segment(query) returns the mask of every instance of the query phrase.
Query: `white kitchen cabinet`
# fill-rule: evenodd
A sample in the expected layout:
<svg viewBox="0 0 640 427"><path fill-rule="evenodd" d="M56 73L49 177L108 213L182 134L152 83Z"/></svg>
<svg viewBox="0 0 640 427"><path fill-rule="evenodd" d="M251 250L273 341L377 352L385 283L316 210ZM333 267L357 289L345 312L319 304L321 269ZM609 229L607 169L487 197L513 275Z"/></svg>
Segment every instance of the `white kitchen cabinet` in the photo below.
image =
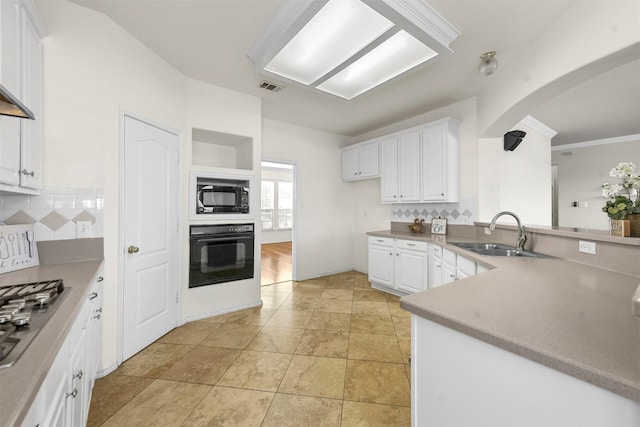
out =
<svg viewBox="0 0 640 427"><path fill-rule="evenodd" d="M369 280L374 288L401 295L419 292L427 289L428 281L428 257L427 242L369 236Z"/></svg>
<svg viewBox="0 0 640 427"><path fill-rule="evenodd" d="M42 25L33 2L29 0L3 0L0 4L0 45L2 53L0 64L0 81L10 92L24 103L34 114L36 120L30 120L4 116L0 118L0 190L19 193L34 194L42 187L43 98L43 53L41 40L43 36Z"/></svg>
<svg viewBox="0 0 640 427"><path fill-rule="evenodd" d="M421 200L425 202L459 202L459 123L451 117L428 125L420 130L421 140L421 170L422 174L421 189Z"/></svg>
<svg viewBox="0 0 640 427"><path fill-rule="evenodd" d="M461 280L465 278L470 277L475 275L477 271L477 266L476 262L469 259L457 253L456 268L456 276L457 280Z"/></svg>
<svg viewBox="0 0 640 427"><path fill-rule="evenodd" d="M102 346L102 314L103 292L103 266L96 276L94 287L88 296L88 301L90 305L90 316L87 322L87 346L86 389L89 390L86 403L86 415L88 415L88 409L92 391L98 371L98 366L101 358Z"/></svg>
<svg viewBox="0 0 640 427"><path fill-rule="evenodd" d="M0 83L15 96L19 98L20 84L20 41L19 37L20 9L18 0L2 0L0 4L0 51L2 55L0 59ZM22 119L0 115L0 183L5 183L11 185L19 185L18 169L20 160L20 123Z"/></svg>
<svg viewBox="0 0 640 427"><path fill-rule="evenodd" d="M383 166L381 170L381 201L395 203L416 202L420 200L420 134L416 131L401 134L396 138L386 139L382 143L385 147L381 152Z"/></svg>
<svg viewBox="0 0 640 427"><path fill-rule="evenodd" d="M427 242L421 242L397 239L395 243L395 247L396 257L394 265L394 287L402 291L410 293L420 292L426 290L428 286L428 246Z"/></svg>
<svg viewBox="0 0 640 427"><path fill-rule="evenodd" d="M382 203L414 203L459 202L459 122L452 117L440 120L392 134L378 140L380 148L380 187Z"/></svg>
<svg viewBox="0 0 640 427"><path fill-rule="evenodd" d="M381 201L384 202L398 203L398 152L397 137L392 137L390 138L385 138L379 142L380 152L380 179Z"/></svg>
<svg viewBox="0 0 640 427"><path fill-rule="evenodd" d="M637 402L495 346L416 315L412 313L411 342L411 413L412 426L501 427L521 426L525 427L554 426L572 427L595 426L638 426L640 419L640 406Z"/></svg>
<svg viewBox="0 0 640 427"><path fill-rule="evenodd" d="M97 372L98 362L101 354L102 326L101 322L102 302L102 279L103 265L93 278L93 285L88 296L62 345L21 426L69 426L73 427L86 425L91 394Z"/></svg>
<svg viewBox="0 0 640 427"><path fill-rule="evenodd" d="M86 424L84 418L86 402L86 398L88 394L86 387L86 373L87 337L86 328L83 327L78 338L70 358L70 374L67 379L68 388L65 394L67 401L67 408L65 409L67 418L67 425L72 426L81 426Z"/></svg>
<svg viewBox="0 0 640 427"><path fill-rule="evenodd" d="M43 114L44 108L43 101L43 48L41 37L36 28L31 17L24 8L21 9L23 44L22 69L22 101L32 110L36 120L21 120L20 167L20 187L38 190L43 186L42 174L43 162Z"/></svg>
<svg viewBox="0 0 640 427"><path fill-rule="evenodd" d="M394 258L393 255L394 251L393 244L394 239L378 237L369 237L368 258L369 281L373 283L379 283L385 286L392 287L394 278L393 271Z"/></svg>
<svg viewBox="0 0 640 427"><path fill-rule="evenodd" d="M442 253L442 247L439 245L430 242L429 247L429 280L428 285L429 289L437 287L442 285L443 268Z"/></svg>
<svg viewBox="0 0 640 427"><path fill-rule="evenodd" d="M456 280L457 276L456 275L457 255L456 253L445 248L443 248L442 253L443 264L442 275L442 285L446 284Z"/></svg>
<svg viewBox="0 0 640 427"><path fill-rule="evenodd" d="M342 150L342 177L344 181L350 181L364 179L374 178L379 176L379 148L377 142L370 142L347 147Z"/></svg>

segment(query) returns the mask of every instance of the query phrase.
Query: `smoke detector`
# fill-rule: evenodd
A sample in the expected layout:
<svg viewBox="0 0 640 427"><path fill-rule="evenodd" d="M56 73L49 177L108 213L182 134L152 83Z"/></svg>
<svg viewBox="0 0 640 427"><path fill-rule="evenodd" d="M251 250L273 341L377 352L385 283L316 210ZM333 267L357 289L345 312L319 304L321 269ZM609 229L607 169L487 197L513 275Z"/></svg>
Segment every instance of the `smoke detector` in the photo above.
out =
<svg viewBox="0 0 640 427"><path fill-rule="evenodd" d="M284 86L278 85L274 83L263 80L263 81L260 82L259 87L269 91L276 92L278 92L284 89Z"/></svg>

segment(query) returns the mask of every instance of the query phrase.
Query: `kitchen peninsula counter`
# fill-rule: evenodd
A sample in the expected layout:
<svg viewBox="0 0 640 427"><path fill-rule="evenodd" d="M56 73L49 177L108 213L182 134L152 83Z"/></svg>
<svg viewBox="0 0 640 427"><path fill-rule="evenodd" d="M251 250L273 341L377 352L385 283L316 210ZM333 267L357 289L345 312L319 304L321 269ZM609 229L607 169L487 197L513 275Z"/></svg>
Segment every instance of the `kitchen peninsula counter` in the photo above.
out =
<svg viewBox="0 0 640 427"><path fill-rule="evenodd" d="M53 315L14 365L0 370L0 418L2 424L7 426L20 425L48 372L71 327L88 295L92 282L102 263L102 239L88 239L80 244L70 241L54 246L52 242L39 242L40 262L56 262L0 275L0 286L51 280L62 279L65 288L64 292L65 296ZM41 243L50 243L51 252L42 249ZM78 248L67 251L72 245ZM96 256L101 259L86 259ZM74 259L78 261L69 262Z"/></svg>
<svg viewBox="0 0 640 427"><path fill-rule="evenodd" d="M640 288L640 278L557 258L528 258L484 256L453 246L452 242L486 241L472 237L434 236L392 231L368 232L372 236L431 241L486 266L494 267L489 271L416 294L404 297L400 301L401 307L416 315L630 399L640 403L640 318L633 316L632 300L635 292Z"/></svg>

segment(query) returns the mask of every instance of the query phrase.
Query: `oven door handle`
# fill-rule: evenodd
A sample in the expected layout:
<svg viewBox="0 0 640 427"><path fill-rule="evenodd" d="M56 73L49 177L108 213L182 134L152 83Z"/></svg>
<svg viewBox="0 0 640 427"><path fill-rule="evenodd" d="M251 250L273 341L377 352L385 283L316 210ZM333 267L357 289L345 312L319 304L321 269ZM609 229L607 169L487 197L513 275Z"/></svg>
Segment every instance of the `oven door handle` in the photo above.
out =
<svg viewBox="0 0 640 427"><path fill-rule="evenodd" d="M253 240L254 236L240 236L236 237L229 237L217 238L197 239L198 244L199 243L214 243L230 241L247 240Z"/></svg>

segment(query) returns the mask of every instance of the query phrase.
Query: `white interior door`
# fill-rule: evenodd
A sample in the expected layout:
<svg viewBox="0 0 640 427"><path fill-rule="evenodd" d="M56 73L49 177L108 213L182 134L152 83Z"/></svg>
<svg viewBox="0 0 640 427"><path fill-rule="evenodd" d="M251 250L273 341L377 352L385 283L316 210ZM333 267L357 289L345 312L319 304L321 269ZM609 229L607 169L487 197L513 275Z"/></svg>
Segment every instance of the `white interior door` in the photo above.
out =
<svg viewBox="0 0 640 427"><path fill-rule="evenodd" d="M122 237L124 257L123 322L123 361L130 357L176 326L178 322L178 258L178 149L179 143L177 135L125 115L124 120L124 233Z"/></svg>

